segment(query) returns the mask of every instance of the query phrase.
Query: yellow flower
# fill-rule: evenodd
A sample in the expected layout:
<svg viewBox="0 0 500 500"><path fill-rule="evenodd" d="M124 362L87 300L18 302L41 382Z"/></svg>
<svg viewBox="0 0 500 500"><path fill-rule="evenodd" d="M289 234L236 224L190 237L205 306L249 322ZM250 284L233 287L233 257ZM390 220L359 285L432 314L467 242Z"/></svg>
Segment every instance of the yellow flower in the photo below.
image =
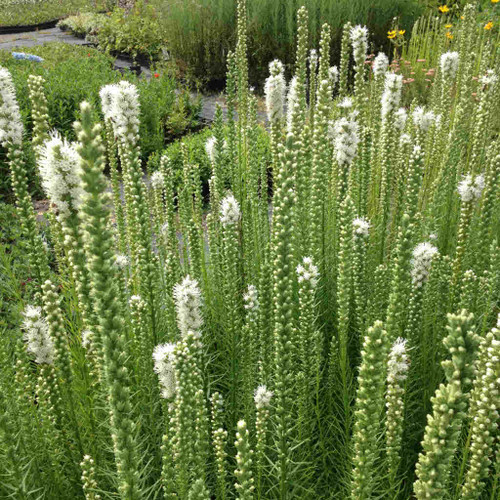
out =
<svg viewBox="0 0 500 500"><path fill-rule="evenodd" d="M452 24L448 24L444 26L446 27L444 28L448 28L447 29L452 27Z"/></svg>
<svg viewBox="0 0 500 500"><path fill-rule="evenodd" d="M464 20L465 19L463 15L459 17L461 18L459 19Z"/></svg>
<svg viewBox="0 0 500 500"><path fill-rule="evenodd" d="M441 13L445 13L449 12L449 7L448 9L447 5L443 5L438 8L438 9Z"/></svg>
<svg viewBox="0 0 500 500"><path fill-rule="evenodd" d="M448 31L447 33L446 31L446 37L451 40L453 39L453 35Z"/></svg>
<svg viewBox="0 0 500 500"><path fill-rule="evenodd" d="M484 27L485 30L491 30L493 26L493 21L492 23L491 21L487 23Z"/></svg>
<svg viewBox="0 0 500 500"><path fill-rule="evenodd" d="M491 2L495 4L499 2L500 0L491 0Z"/></svg>
<svg viewBox="0 0 500 500"><path fill-rule="evenodd" d="M399 35L404 35L406 30L399 30Z"/></svg>
<svg viewBox="0 0 500 500"><path fill-rule="evenodd" d="M388 31L388 38L391 39L392 39L396 37L396 30L390 30L392 31Z"/></svg>

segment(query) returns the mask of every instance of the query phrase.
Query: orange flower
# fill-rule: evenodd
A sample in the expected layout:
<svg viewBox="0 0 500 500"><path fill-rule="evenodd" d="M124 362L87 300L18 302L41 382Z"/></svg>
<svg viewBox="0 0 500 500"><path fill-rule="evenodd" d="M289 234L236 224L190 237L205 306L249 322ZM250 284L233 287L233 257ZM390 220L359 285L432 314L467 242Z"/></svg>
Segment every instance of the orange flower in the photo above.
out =
<svg viewBox="0 0 500 500"><path fill-rule="evenodd" d="M158 73L154 73L154 77L157 78L161 77L160 76L160 74Z"/></svg>
<svg viewBox="0 0 500 500"><path fill-rule="evenodd" d="M449 9L447 5L443 5L438 8L438 9L441 13L445 13L449 12L450 9Z"/></svg>
<svg viewBox="0 0 500 500"><path fill-rule="evenodd" d="M491 21L487 23L484 27L485 30L491 30L493 26L493 21L492 23Z"/></svg>
<svg viewBox="0 0 500 500"><path fill-rule="evenodd" d="M447 33L446 31L446 37L451 40L453 39L453 35L448 31Z"/></svg>

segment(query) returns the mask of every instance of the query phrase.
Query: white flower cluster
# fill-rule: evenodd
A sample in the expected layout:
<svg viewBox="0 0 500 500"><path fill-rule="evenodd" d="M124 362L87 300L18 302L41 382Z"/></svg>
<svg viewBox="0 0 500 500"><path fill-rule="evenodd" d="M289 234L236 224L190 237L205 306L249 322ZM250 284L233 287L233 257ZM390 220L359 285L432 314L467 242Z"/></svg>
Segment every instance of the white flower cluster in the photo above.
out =
<svg viewBox="0 0 500 500"><path fill-rule="evenodd" d="M273 396L273 392L267 389L266 385L259 385L255 391L254 396L254 401L257 409L268 408L271 400Z"/></svg>
<svg viewBox="0 0 500 500"><path fill-rule="evenodd" d="M359 140L359 136L358 132L359 128L358 123L353 119L342 117L334 123L333 131L335 155L339 166L349 166L356 157Z"/></svg>
<svg viewBox="0 0 500 500"><path fill-rule="evenodd" d="M117 267L122 269L127 267L130 263L128 256L122 254L118 254L116 255L115 256L115 264Z"/></svg>
<svg viewBox="0 0 500 500"><path fill-rule="evenodd" d="M398 75L394 73L387 73L385 77L384 86L384 91L381 100L381 111L382 119L385 119L390 113L395 111L399 107L401 96L403 79L402 75Z"/></svg>
<svg viewBox="0 0 500 500"><path fill-rule="evenodd" d="M292 118L295 107L299 105L298 100L298 81L297 76L294 76L290 82L287 97L287 132L290 133L292 132Z"/></svg>
<svg viewBox="0 0 500 500"><path fill-rule="evenodd" d="M354 235L357 239L357 237L365 238L369 236L370 223L367 219L363 218L355 218L353 221L353 227Z"/></svg>
<svg viewBox="0 0 500 500"><path fill-rule="evenodd" d="M201 312L201 293L197 281L193 279L192 280L188 274L181 283L175 284L173 292L177 315L177 320L178 326L183 336L187 335L189 331L192 331L195 338L199 338L201 334L200 330L203 324L203 318Z"/></svg>
<svg viewBox="0 0 500 500"><path fill-rule="evenodd" d="M375 58L373 62L372 70L376 78L382 78L386 73L388 68L389 60L386 54L380 51Z"/></svg>
<svg viewBox="0 0 500 500"><path fill-rule="evenodd" d="M393 121L394 126L397 130L402 131L405 127L408 114L405 108L401 107L394 114L394 123Z"/></svg>
<svg viewBox="0 0 500 500"><path fill-rule="evenodd" d="M144 304L143 300L142 300L141 296L137 295L132 295L129 300L129 304L132 306L136 303L139 305Z"/></svg>
<svg viewBox="0 0 500 500"><path fill-rule="evenodd" d="M405 146L411 144L411 140L412 140L410 135L406 133L402 133L400 137L400 146Z"/></svg>
<svg viewBox="0 0 500 500"><path fill-rule="evenodd" d="M440 62L440 68L444 78L451 80L455 78L459 65L459 56L458 52L454 51L453 52L449 51L441 55Z"/></svg>
<svg viewBox="0 0 500 500"><path fill-rule="evenodd" d="M318 54L316 49L311 49L309 56L309 62L311 67L314 68L315 68L318 63Z"/></svg>
<svg viewBox="0 0 500 500"><path fill-rule="evenodd" d="M337 104L338 107L344 109L349 109L353 106L353 102L352 98L346 97L343 99L338 103Z"/></svg>
<svg viewBox="0 0 500 500"><path fill-rule="evenodd" d="M495 84L498 80L498 78L494 71L495 70L490 69L488 70L487 70L485 75L484 75L480 78L480 82L484 85L489 85L491 86Z"/></svg>
<svg viewBox="0 0 500 500"><path fill-rule="evenodd" d="M221 222L224 227L237 224L241 216L241 212L239 203L236 199L232 194L228 194L221 202Z"/></svg>
<svg viewBox="0 0 500 500"><path fill-rule="evenodd" d="M433 258L438 252L437 248L428 242L424 242L417 245L414 250L413 253L411 274L413 283L416 287L420 287L427 282Z"/></svg>
<svg viewBox="0 0 500 500"><path fill-rule="evenodd" d="M366 26L357 25L352 27L350 31L350 35L353 51L354 58L356 62L360 61L364 61L366 55L368 43L368 30Z"/></svg>
<svg viewBox="0 0 500 500"><path fill-rule="evenodd" d="M85 349L90 349L92 345L93 339L93 333L91 330L85 329L86 330L82 330L81 335L82 347Z"/></svg>
<svg viewBox="0 0 500 500"><path fill-rule="evenodd" d="M205 150L212 164L215 160L216 151L215 148L217 140L215 136L211 136L206 140L205 145Z"/></svg>
<svg viewBox="0 0 500 500"><path fill-rule="evenodd" d="M174 356L175 344L171 343L164 343L156 346L153 352L154 370L157 373L162 390L161 394L163 398L168 399L172 398L176 391L175 374L173 360Z"/></svg>
<svg viewBox="0 0 500 500"><path fill-rule="evenodd" d="M432 110L428 111L425 111L425 108L421 106L417 106L413 111L412 117L414 125L424 133L428 131L430 127L434 124L438 125L440 118Z"/></svg>
<svg viewBox="0 0 500 500"><path fill-rule="evenodd" d="M479 198L484 188L484 175L477 175L474 180L470 174L468 175L464 176L462 180L458 185L458 191L462 201L465 202L470 202Z"/></svg>
<svg viewBox="0 0 500 500"><path fill-rule="evenodd" d="M151 186L155 189L159 189L163 188L165 180L164 175L161 171L155 171L151 176Z"/></svg>
<svg viewBox="0 0 500 500"><path fill-rule="evenodd" d="M286 91L286 83L284 75L284 68L282 62L275 60L269 64L270 71L270 75L266 80L264 89L265 95L267 112L269 121L280 120L284 118L284 110Z"/></svg>
<svg viewBox="0 0 500 500"><path fill-rule="evenodd" d="M57 132L53 132L50 138L40 149L40 153L39 168L42 180L42 185L47 195L56 206L61 214L66 214L71 210L78 210L81 204L84 191L81 184L81 159L74 145L61 138Z"/></svg>
<svg viewBox="0 0 500 500"><path fill-rule="evenodd" d="M53 364L55 347L52 338L50 337L48 325L46 321L42 316L41 307L28 305L23 314L24 318L23 327L25 331L24 339L27 343L27 351L35 356L35 361L40 364Z"/></svg>
<svg viewBox="0 0 500 500"><path fill-rule="evenodd" d="M10 72L6 69L0 66L0 143L4 148L10 142L17 145L22 144L23 126L18 103L16 97L14 84Z"/></svg>
<svg viewBox="0 0 500 500"><path fill-rule="evenodd" d="M108 85L103 87L100 92L102 110L105 118L111 121L115 136L121 140L133 143L137 141L139 130L139 118L140 108L138 91L136 86L126 81L122 81L117 84Z"/></svg>
<svg viewBox="0 0 500 500"><path fill-rule="evenodd" d="M399 337L394 343L389 354L388 365L388 379L389 383L399 381L403 381L407 378L407 374L409 367L409 362L406 349L407 340Z"/></svg>
<svg viewBox="0 0 500 500"><path fill-rule="evenodd" d="M331 67L330 67L328 72L330 80L330 85L331 83L332 88L334 88L339 79L339 71L337 66L333 66Z"/></svg>
<svg viewBox="0 0 500 500"><path fill-rule="evenodd" d="M298 282L301 283L305 281L310 281L312 286L316 286L318 279L319 274L318 267L312 263L312 257L303 257L302 263L298 264L296 270L298 277Z"/></svg>
<svg viewBox="0 0 500 500"><path fill-rule="evenodd" d="M258 293L257 288L253 285L249 285L246 293L243 298L244 300L244 308L248 310L251 310L257 308L259 304L258 299Z"/></svg>

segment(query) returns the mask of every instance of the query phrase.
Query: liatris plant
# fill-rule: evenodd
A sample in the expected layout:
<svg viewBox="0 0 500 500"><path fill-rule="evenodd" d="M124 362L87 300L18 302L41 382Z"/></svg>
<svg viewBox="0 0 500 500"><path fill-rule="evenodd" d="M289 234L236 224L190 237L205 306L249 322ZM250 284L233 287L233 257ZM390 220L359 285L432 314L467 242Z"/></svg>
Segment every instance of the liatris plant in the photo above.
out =
<svg viewBox="0 0 500 500"><path fill-rule="evenodd" d="M29 78L31 114L20 112L15 85L19 78L0 67L0 164L6 158L17 210L0 231L0 497L64 500L68 498L143 500L347 498L360 499L489 499L498 498L498 302L500 294L498 96L499 62L489 28L485 30L475 5L466 7L443 33L447 8L442 5L440 18L421 18L413 31L398 26L396 53L370 55L370 32L350 20L340 34L323 24L318 48L309 45L319 35L305 7L298 9L295 66L272 60L263 90L268 126L262 126L258 93L248 87L250 31L260 27L246 17L257 4L238 0L236 49L228 55L227 113L217 106L212 130L158 152L143 171L139 120L150 117L149 100L140 83L114 82L100 89L101 114L84 102L76 113L75 136L65 138L49 113L43 78ZM35 214L29 190L38 177L50 203L50 215ZM333 40L340 42L340 67L332 66Z"/></svg>

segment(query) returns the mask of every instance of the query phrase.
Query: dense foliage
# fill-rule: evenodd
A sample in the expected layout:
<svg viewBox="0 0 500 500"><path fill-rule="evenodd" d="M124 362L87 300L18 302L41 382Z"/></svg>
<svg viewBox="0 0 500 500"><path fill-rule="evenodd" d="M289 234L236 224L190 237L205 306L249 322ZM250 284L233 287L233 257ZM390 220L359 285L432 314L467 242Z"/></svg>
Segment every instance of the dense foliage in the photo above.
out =
<svg viewBox="0 0 500 500"><path fill-rule="evenodd" d="M42 226L33 209L23 151L24 126L12 73L0 66L0 145L7 153L20 233L1 235L2 306L9 320L0 323L0 496L16 498L229 499L296 499L311 498L480 500L499 498L498 426L500 358L499 302L500 298L500 143L498 136L500 54L493 33L478 22L476 5L467 5L454 25L453 39L422 21L405 51L396 44L392 67L386 54L368 54L370 32L364 25L344 25L340 67L330 65L331 27L322 25L318 50L310 48L307 9L299 9L294 76L287 83L283 62L272 60L264 86L268 125L265 131L257 122L257 100L249 85L247 3L238 0L236 48L228 55L227 116L218 108L211 132L177 145L151 160L149 178L141 171L141 82L123 81L102 86L97 102L82 102L71 137L53 131L47 96L51 88L39 74L27 77L37 174L52 206ZM434 75L406 107L403 90L415 83L402 75L403 66L415 64L426 50ZM201 188L209 165L208 210ZM182 163L182 183L175 176L179 157Z"/></svg>
<svg viewBox="0 0 500 500"><path fill-rule="evenodd" d="M248 4L248 36L249 76L252 85L260 86L266 75L268 63L275 58L281 59L288 70L292 68L296 57L295 48L295 36L297 25L297 9L304 4L308 10L308 35L311 46L318 46L321 25L326 22L331 26L332 57L337 62L340 57L340 42L343 24L347 22L366 24L370 30L371 42L376 49L388 48L386 33L390 27L394 17L398 17L401 24L409 33L414 22L423 9L422 3L415 0L379 0L375 2L364 0L339 0L334 2L326 0L255 0ZM172 55L186 71L201 79L220 82L224 78L227 54L232 48L237 36L234 20L236 9L234 0L188 0L181 2L174 0L152 0L152 4L156 6Z"/></svg>
<svg viewBox="0 0 500 500"><path fill-rule="evenodd" d="M140 88L141 102L141 151L144 158L163 147L171 140L198 126L199 102L191 97L188 91L177 83L175 79L166 68L160 68L154 72L152 79L139 78L130 72L123 74L113 68L113 59L92 48L72 46L61 43L29 48L29 53L43 57L42 62L15 59L10 52L0 51L0 64L12 72L22 116L30 138L32 129L31 106L28 90L28 75L33 74L42 76L46 82L45 93L47 100L49 126L57 128L61 133L69 138L74 138L73 123L78 117L78 106L84 99L97 105L100 87L109 83L115 83L123 79L133 82ZM0 194L5 195L8 186L7 165L4 155L0 151L0 171L3 172L0 182Z"/></svg>

